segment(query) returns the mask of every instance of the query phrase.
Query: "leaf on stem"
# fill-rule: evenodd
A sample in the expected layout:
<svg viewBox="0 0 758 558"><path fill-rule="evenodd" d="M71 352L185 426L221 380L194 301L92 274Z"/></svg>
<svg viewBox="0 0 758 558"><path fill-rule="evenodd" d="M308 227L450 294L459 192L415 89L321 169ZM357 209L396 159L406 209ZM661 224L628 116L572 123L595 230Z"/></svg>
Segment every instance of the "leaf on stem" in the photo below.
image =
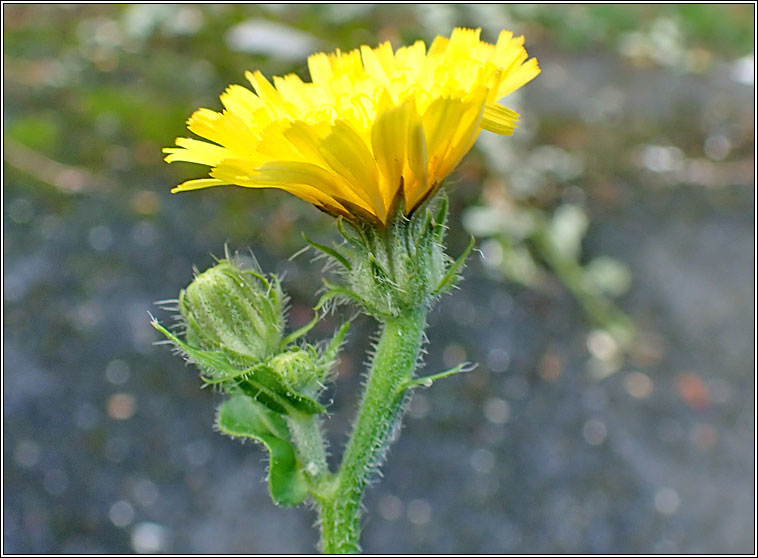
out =
<svg viewBox="0 0 758 558"><path fill-rule="evenodd" d="M283 418L275 414L245 395L236 395L221 405L217 411L216 424L220 431L232 437L252 438L262 443L267 448L270 458L268 478L271 497L276 504L283 506L296 506L304 500L308 491L308 485L301 466L296 457L295 451L289 440L289 432Z"/></svg>
<svg viewBox="0 0 758 558"><path fill-rule="evenodd" d="M404 391L418 387L423 387L428 388L432 386L435 381L458 373L473 371L478 365L467 362L464 362L452 368L442 372L422 377L409 380L398 387L398 393L403 393Z"/></svg>

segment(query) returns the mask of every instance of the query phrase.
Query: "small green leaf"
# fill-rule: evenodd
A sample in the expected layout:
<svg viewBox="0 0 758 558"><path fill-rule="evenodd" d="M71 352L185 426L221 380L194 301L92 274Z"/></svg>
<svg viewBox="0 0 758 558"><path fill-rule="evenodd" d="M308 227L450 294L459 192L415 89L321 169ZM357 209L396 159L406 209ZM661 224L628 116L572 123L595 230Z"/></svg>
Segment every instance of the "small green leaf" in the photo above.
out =
<svg viewBox="0 0 758 558"><path fill-rule="evenodd" d="M307 415L319 414L325 412L326 408L315 400L307 396L292 391L278 374L269 366L262 363L250 369L249 373L240 378L238 382L239 388L246 394L263 404L274 412L291 415L299 413Z"/></svg>
<svg viewBox="0 0 758 558"><path fill-rule="evenodd" d="M257 440L266 446L270 457L268 479L270 493L275 504L285 506L296 506L304 500L308 491L308 485L301 466L296 457L295 451L289 440L289 432L283 419L244 395L236 395L221 405L217 412L217 425L220 431L230 436L250 438Z"/></svg>
<svg viewBox="0 0 758 558"><path fill-rule="evenodd" d="M403 393L405 390L417 387L424 387L428 388L432 386L435 381L459 373L473 371L476 367L476 365L468 362L464 362L452 368L442 372L410 380L404 383L398 387L398 393Z"/></svg>

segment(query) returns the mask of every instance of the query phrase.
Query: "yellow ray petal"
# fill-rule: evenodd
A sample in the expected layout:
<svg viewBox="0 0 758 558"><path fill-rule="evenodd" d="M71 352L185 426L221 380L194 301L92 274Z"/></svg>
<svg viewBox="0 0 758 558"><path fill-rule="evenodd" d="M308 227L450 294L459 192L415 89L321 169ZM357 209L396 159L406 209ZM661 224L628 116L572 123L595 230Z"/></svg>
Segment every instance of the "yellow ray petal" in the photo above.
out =
<svg viewBox="0 0 758 558"><path fill-rule="evenodd" d="M169 154L165 157L165 161L169 163L179 161L198 163L210 166L215 166L228 155L226 148L203 141L186 138L176 138L176 144L180 147L170 148L164 148L163 152Z"/></svg>
<svg viewBox="0 0 758 558"><path fill-rule="evenodd" d="M338 175L314 164L300 161L270 161L254 169L247 160L225 160L222 164L211 172L212 176L231 183L248 187L275 187L289 191L297 195L299 191L308 192L309 196L313 197L316 190L319 201L326 203L331 200L338 205L337 199L343 199L363 208L370 213L374 213L371 207L352 192ZM303 190L301 186L309 186Z"/></svg>
<svg viewBox="0 0 758 558"><path fill-rule="evenodd" d="M414 101L410 99L399 106L381 111L372 128L372 146L373 154L382 177L382 195L385 207L389 207L400 186L407 158L410 116L411 111L415 111Z"/></svg>
<svg viewBox="0 0 758 558"><path fill-rule="evenodd" d="M421 117L416 110L412 109L409 113L409 118L407 142L407 166L404 172L404 194L406 209L413 207L411 201L420 198L420 193L433 186L429 184L428 170L427 141Z"/></svg>
<svg viewBox="0 0 758 558"><path fill-rule="evenodd" d="M416 82L418 76L424 65L426 53L426 47L424 41L416 41L412 46L399 48L395 53L395 60L393 81L404 87Z"/></svg>
<svg viewBox="0 0 758 558"><path fill-rule="evenodd" d="M363 138L344 120L337 120L331 132L319 145L319 151L330 167L340 176L344 177L351 186L354 195L358 197L371 206L373 213L383 221L386 215L384 201L379 189L379 180L376 163Z"/></svg>
<svg viewBox="0 0 758 558"><path fill-rule="evenodd" d="M230 85L224 93L220 96L220 100L229 111L233 113L237 113L247 115L252 119L252 115L258 110L264 107L264 105L260 98L247 88L239 85Z"/></svg>
<svg viewBox="0 0 758 558"><path fill-rule="evenodd" d="M472 147L481 128L481 121L484 110L485 100L487 93L486 89L481 89L477 98L467 103L460 117L458 126L445 154L440 160L434 174L430 174L430 179L436 181L442 181L460 162L463 157Z"/></svg>
<svg viewBox="0 0 758 558"><path fill-rule="evenodd" d="M271 111L278 115L286 115L290 113L289 108L279 92L274 87L263 75L259 70L254 72L246 72L245 76L253 86L258 96L266 107Z"/></svg>
<svg viewBox="0 0 758 558"><path fill-rule="evenodd" d="M477 45L479 44L479 40L481 29L456 28L452 33L448 44L445 51L445 55L450 59L461 58L463 59L470 58Z"/></svg>
<svg viewBox="0 0 758 558"><path fill-rule="evenodd" d="M311 93L306 86L298 76L294 74L289 74L283 77L274 77L273 81L277 90L285 102L291 106L296 108L298 113L296 116L300 117L301 114L305 114L313 105L313 101Z"/></svg>
<svg viewBox="0 0 758 558"><path fill-rule="evenodd" d="M467 103L455 98L437 98L428 108L422 117L427 146L427 152L430 159L438 159L444 155L455 134L459 121L467 107Z"/></svg>
<svg viewBox="0 0 758 558"><path fill-rule="evenodd" d="M324 53L316 53L308 57L307 63L312 82L315 84L328 83L333 74L332 68L328 56Z"/></svg>
<svg viewBox="0 0 758 558"><path fill-rule="evenodd" d="M250 153L259 138L245 120L235 113L229 112L222 114L206 109L200 109L193 114L189 122L189 130L202 137L239 153Z"/></svg>
<svg viewBox="0 0 758 558"><path fill-rule="evenodd" d="M389 86L390 80L386 70L391 67L394 61L390 58L392 55L391 47L389 47L389 56L386 51L390 43L384 43L375 50L365 45L361 47L361 55L363 64L366 74L372 78L378 84L385 87Z"/></svg>
<svg viewBox="0 0 758 558"><path fill-rule="evenodd" d="M319 150L319 145L322 140L330 132L331 126L314 126L301 121L297 121L291 123L282 133L284 138L286 138L299 153L301 158L323 167L329 166Z"/></svg>
<svg viewBox="0 0 758 558"><path fill-rule="evenodd" d="M488 103L485 107L481 123L481 127L486 130L495 133L505 135L511 135L516 127L519 119L519 114L511 109L495 103Z"/></svg>
<svg viewBox="0 0 758 558"><path fill-rule="evenodd" d="M171 190L172 194L183 191L188 191L223 185L228 185L231 183L215 178L204 178L202 179L197 179L186 181L178 185Z"/></svg>
<svg viewBox="0 0 758 558"><path fill-rule="evenodd" d="M428 57L437 56L443 54L448 45L451 40L447 38L439 35L435 37L435 38L429 48L428 53Z"/></svg>
<svg viewBox="0 0 758 558"><path fill-rule="evenodd" d="M290 127L290 123L285 121L275 121L263 130L260 141L256 149L256 153L260 156L260 163L262 164L268 161L279 159L284 160L290 160L309 161L309 157L304 157L298 149L287 138L285 134Z"/></svg>
<svg viewBox="0 0 758 558"><path fill-rule="evenodd" d="M216 134L216 123L222 116L221 114L206 108L200 108L191 115L187 123L190 130L197 135L213 141Z"/></svg>
<svg viewBox="0 0 758 558"><path fill-rule="evenodd" d="M363 67L359 49L354 49L346 53L343 52L338 49L334 55L329 55L329 59L333 69L336 74L342 74L350 79L354 79L360 76L363 71Z"/></svg>
<svg viewBox="0 0 758 558"><path fill-rule="evenodd" d="M335 215L351 216L350 212L337 200L326 194L322 191L308 184L286 183L276 182L267 180L267 176L263 173L258 176L259 180L237 175L232 184L241 187L262 189L267 188L277 189L285 191L315 205L328 213ZM222 169L215 169L212 174L218 174L224 176L226 172L232 172L230 167Z"/></svg>
<svg viewBox="0 0 758 558"><path fill-rule="evenodd" d="M512 92L521 87L536 77L541 71L535 58L528 60L522 65L506 75L498 89L496 99L501 99Z"/></svg>

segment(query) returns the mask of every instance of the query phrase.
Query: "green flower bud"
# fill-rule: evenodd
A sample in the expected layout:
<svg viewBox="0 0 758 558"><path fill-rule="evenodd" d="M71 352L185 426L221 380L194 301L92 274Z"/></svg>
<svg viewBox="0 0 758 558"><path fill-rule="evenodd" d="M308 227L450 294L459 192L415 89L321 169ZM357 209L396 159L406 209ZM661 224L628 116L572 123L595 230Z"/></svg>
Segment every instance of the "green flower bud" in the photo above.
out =
<svg viewBox="0 0 758 558"><path fill-rule="evenodd" d="M223 260L217 265L198 275L195 279L179 296L179 309L186 325L186 339L188 344L206 350L224 352L231 361L245 365L266 359L280 349L283 335L286 297L276 276L269 280L259 273L241 268L230 260Z"/></svg>
<svg viewBox="0 0 758 558"><path fill-rule="evenodd" d="M322 378L327 373L318 361L318 355L313 351L294 347L289 350L273 356L268 362L269 366L295 391L304 393L308 395L314 395L321 387L319 382Z"/></svg>

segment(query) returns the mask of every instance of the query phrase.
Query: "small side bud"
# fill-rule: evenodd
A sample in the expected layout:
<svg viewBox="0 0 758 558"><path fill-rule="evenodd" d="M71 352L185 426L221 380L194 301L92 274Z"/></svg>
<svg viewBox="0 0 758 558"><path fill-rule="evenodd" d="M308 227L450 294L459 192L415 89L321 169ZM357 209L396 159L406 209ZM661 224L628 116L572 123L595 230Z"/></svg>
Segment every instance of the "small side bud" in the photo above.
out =
<svg viewBox="0 0 758 558"><path fill-rule="evenodd" d="M279 351L283 337L286 297L277 278L273 276L270 280L258 273L242 268L229 260L223 260L217 265L198 275L195 279L179 296L179 309L186 326L186 339L189 344L206 350L223 352L233 361L245 364L262 361Z"/></svg>
<svg viewBox="0 0 758 558"><path fill-rule="evenodd" d="M294 347L289 350L276 355L268 361L269 366L295 391L309 395L313 395L319 391L321 381L328 371L320 368L315 354L310 351Z"/></svg>

